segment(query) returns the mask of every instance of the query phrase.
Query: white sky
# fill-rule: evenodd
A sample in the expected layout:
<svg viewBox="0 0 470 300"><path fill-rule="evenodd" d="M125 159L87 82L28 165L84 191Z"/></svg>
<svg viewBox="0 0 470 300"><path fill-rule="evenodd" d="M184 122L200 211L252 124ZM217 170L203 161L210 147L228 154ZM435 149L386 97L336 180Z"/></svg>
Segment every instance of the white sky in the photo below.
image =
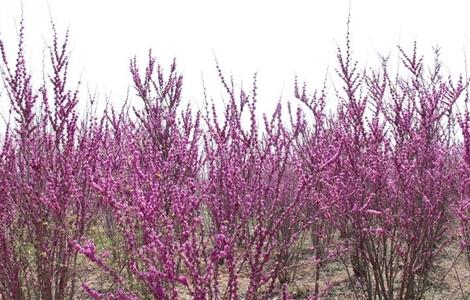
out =
<svg viewBox="0 0 470 300"><path fill-rule="evenodd" d="M130 58L137 54L144 63L149 47L165 67L175 57L185 77L184 95L186 99L198 102L202 99L201 73L212 97L218 98L222 90L217 77L214 60L214 53L226 74L232 74L238 84L241 80L247 88L251 87L251 79L254 72L259 72L259 92L261 109L270 111L283 91L284 98L292 98L292 89L295 73L312 87L320 87L328 66L332 75L335 65L336 45L343 42L346 29L346 20L349 4L348 0L301 1L297 0L282 1L240 0L235 1L215 0L169 0L163 1L125 0L23 0L27 39L26 49L34 74L40 76L42 55L45 43L50 41L50 15L62 34L69 26L71 35L72 63L70 71L76 80L80 74L85 85L98 90L102 96L109 95L114 103L121 104L130 83L128 68ZM418 41L419 48L427 55L435 44L441 45L446 66L455 73L463 70L464 48L470 48L470 1L447 0L443 1L419 0L352 0L352 23L351 27L354 55L361 60L361 65L377 65L377 53L396 53L396 46L399 42L405 49L410 49L414 40ZM17 26L20 16L20 0L0 0L0 36L6 43L9 51L15 51ZM4 114L6 102L0 102L0 109Z"/></svg>

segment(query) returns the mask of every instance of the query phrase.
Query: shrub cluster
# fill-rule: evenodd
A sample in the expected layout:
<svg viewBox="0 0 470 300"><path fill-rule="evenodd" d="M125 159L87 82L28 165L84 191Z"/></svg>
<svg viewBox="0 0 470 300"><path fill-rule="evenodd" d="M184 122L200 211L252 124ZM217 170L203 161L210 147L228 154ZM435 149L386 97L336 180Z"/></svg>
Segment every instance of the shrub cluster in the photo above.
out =
<svg viewBox="0 0 470 300"><path fill-rule="evenodd" d="M183 79L174 62L165 72L150 51L143 70L135 58L130 61L130 72L140 105L127 103L119 110L108 104L102 113L96 115L96 98L89 99L89 108L85 114L78 113L79 90L68 83L68 33L61 43L55 31L49 51L50 71L38 88L34 85L25 59L24 28L22 23L15 62L7 57L4 42L0 40L1 67L6 93L10 101L10 117L0 147L0 299L73 299L90 297L94 299L292 299L290 287L299 279L298 265L307 261L315 284L309 299L328 298L328 284L321 277L323 268L333 260L344 262L356 299L422 299L432 283L428 278L440 254L457 240L470 265L470 118L466 78L442 75L438 49L433 67L426 66L415 45L410 53L399 48L402 68L391 75L386 57L378 68L361 70L352 56L348 33L345 47L338 49L337 75L341 83L333 97L328 96L326 86L313 93L295 80L293 100L278 104L272 115L258 114L256 74L251 90L239 89L217 69L226 98L221 111L214 101L206 99L204 110L196 111L182 104ZM337 101L334 110L329 114L326 109L327 101Z"/></svg>

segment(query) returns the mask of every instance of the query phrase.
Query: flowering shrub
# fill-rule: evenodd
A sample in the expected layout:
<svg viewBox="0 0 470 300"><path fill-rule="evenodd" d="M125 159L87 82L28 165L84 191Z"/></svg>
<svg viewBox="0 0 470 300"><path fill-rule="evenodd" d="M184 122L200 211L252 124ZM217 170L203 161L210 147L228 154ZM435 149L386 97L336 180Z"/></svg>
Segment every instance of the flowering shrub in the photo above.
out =
<svg viewBox="0 0 470 300"><path fill-rule="evenodd" d="M229 273L227 294L223 298L238 299L241 290L239 282L242 272L246 272L249 280L245 299L255 299L257 294L271 295L274 289L281 274L290 265L286 257L289 251L310 223L309 216L305 213L306 193L308 189L307 180L300 170L300 165L293 151L293 141L301 128L297 127L289 131L281 120L282 108L278 105L270 120L265 114L263 118L264 124L262 132L256 122L256 76L252 93L247 95L242 89L237 100L233 86L229 87L219 69L220 77L230 99L224 110L224 119L220 122L214 107L212 109L212 118L208 118L208 132L204 139L208 170L205 182L206 204L210 220L209 224L216 243L223 251L214 258L225 265ZM242 122L244 111L250 116L245 130ZM220 272L219 263L214 272Z"/></svg>
<svg viewBox="0 0 470 300"><path fill-rule="evenodd" d="M81 276L77 255L73 245L73 240L79 240L87 232L96 200L91 184L95 172L97 147L100 136L97 132L98 128L81 128L76 110L78 95L76 90L69 90L66 85L68 61L67 44L68 34L61 45L54 30L53 44L50 49L50 59L52 70L41 87L37 89L33 87L31 77L28 72L24 55L24 27L21 25L16 63L12 69L5 53L4 44L0 41L3 65L2 70L15 122L8 125L3 144L2 152L1 249L2 270L1 275L1 294L3 299L59 299L72 298L78 290L78 280Z"/></svg>
<svg viewBox="0 0 470 300"><path fill-rule="evenodd" d="M338 126L344 136L345 144L341 176L348 194L339 206L343 222L338 223L339 230L345 233L347 242L352 249L351 262L354 275L360 282L361 291L369 299L379 296L385 299L421 299L430 284L428 280L430 270L441 251L452 239L451 208L458 198L457 163L453 154L455 140L448 129L454 119L454 104L466 86L461 79L455 84L450 79L445 82L440 74L440 63L437 59L429 79L424 75L422 59L418 58L416 46L410 56L401 51L403 65L411 73L409 78L390 76L385 61L382 70L363 74L358 73L351 61L349 47L345 56L339 51L340 68L338 72L344 83L345 96L341 100L338 122ZM365 96L360 94L359 90L366 90Z"/></svg>

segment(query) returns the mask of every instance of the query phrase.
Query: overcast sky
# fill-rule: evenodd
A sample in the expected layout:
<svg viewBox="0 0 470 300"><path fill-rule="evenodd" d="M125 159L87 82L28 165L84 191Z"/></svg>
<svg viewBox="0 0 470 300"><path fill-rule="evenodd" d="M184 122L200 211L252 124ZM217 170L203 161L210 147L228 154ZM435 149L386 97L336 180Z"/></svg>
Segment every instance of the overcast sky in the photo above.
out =
<svg viewBox="0 0 470 300"><path fill-rule="evenodd" d="M291 98L293 79L296 74L312 86L320 86L328 67L332 75L335 65L336 45L344 42L349 0L305 1L295 0L283 1L239 0L235 1L213 0L178 0L156 1L130 0L23 0L27 39L26 50L33 73L40 76L42 51L51 37L50 18L56 23L60 34L70 27L72 70L75 77L81 76L86 86L99 91L101 95L109 94L114 103L121 103L130 84L128 68L130 58L138 54L143 62L148 49L152 48L159 61L166 65L175 57L185 77L185 98L197 102L202 98L201 76L203 76L211 95L217 97L221 92L216 73L214 59L216 55L225 73L234 75L235 81L249 88L253 72L259 72L260 105L270 110L283 91L284 98ZM377 53L396 53L396 46L399 42L405 49L411 48L414 40L418 41L420 49L427 55L435 44L441 45L446 67L455 72L463 71L464 51L470 47L470 1L447 0L443 1L419 0L352 0L352 22L351 27L354 55L361 60L361 66L377 64ZM0 0L0 36L6 43L9 51L14 51L21 6L20 0Z"/></svg>

